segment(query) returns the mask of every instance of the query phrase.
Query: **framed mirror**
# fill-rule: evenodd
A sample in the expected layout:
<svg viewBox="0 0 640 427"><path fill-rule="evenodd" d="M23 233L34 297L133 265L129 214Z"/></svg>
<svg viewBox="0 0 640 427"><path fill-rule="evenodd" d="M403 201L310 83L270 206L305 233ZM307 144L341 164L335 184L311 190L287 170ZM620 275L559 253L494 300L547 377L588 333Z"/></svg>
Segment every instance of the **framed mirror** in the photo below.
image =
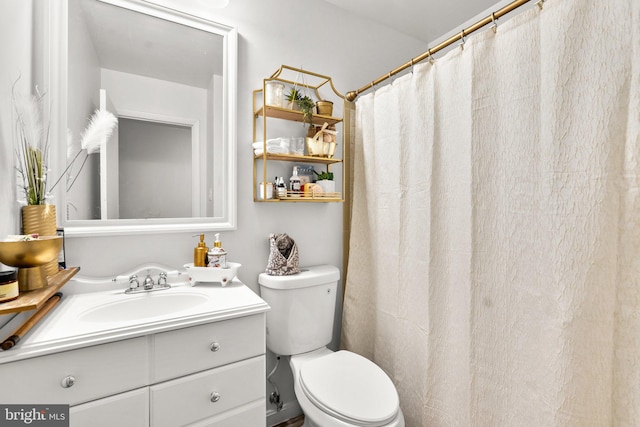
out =
<svg viewBox="0 0 640 427"><path fill-rule="evenodd" d="M65 235L141 234L158 232L227 230L236 228L236 116L237 34L234 28L141 0L65 0L51 4L49 70L54 119L52 153L56 170L63 171L80 148L81 135L94 111L106 108L118 118L118 126L109 140L102 143L100 152L88 155L80 171L75 162L56 190L55 201L59 215L58 223L65 228Z"/></svg>

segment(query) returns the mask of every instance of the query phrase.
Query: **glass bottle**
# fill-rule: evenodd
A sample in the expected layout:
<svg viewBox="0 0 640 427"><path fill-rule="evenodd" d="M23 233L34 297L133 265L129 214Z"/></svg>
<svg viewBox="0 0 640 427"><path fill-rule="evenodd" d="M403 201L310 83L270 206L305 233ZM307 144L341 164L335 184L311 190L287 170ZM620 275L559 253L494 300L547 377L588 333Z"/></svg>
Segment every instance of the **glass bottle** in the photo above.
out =
<svg viewBox="0 0 640 427"><path fill-rule="evenodd" d="M290 190L293 192L300 192L301 190L301 183L300 179L298 175L298 171L297 166L293 166L293 174L290 179Z"/></svg>

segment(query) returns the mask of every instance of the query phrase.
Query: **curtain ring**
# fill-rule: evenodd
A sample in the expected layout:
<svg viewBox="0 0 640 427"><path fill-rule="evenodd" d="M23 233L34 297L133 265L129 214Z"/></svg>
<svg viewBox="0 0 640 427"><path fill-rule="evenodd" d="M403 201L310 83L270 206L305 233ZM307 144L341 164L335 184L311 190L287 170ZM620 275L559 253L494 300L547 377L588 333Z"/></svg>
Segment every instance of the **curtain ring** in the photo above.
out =
<svg viewBox="0 0 640 427"><path fill-rule="evenodd" d="M435 64L434 63L434 58L432 56L430 48L428 51L428 60L431 65Z"/></svg>
<svg viewBox="0 0 640 427"><path fill-rule="evenodd" d="M464 49L464 45L466 41L465 38L464 29L463 29L460 34L461 34L461 42L460 46L463 51Z"/></svg>
<svg viewBox="0 0 640 427"><path fill-rule="evenodd" d="M491 16L493 24L492 27L492 31L495 33L493 34L497 33L498 26L497 22L497 18L495 16L495 12L492 12Z"/></svg>
<svg viewBox="0 0 640 427"><path fill-rule="evenodd" d="M541 9L542 11L543 7L545 0L539 0L536 4L539 8L540 11Z"/></svg>
<svg viewBox="0 0 640 427"><path fill-rule="evenodd" d="M411 74L413 74L414 70L414 58L411 58L410 64L411 70Z"/></svg>

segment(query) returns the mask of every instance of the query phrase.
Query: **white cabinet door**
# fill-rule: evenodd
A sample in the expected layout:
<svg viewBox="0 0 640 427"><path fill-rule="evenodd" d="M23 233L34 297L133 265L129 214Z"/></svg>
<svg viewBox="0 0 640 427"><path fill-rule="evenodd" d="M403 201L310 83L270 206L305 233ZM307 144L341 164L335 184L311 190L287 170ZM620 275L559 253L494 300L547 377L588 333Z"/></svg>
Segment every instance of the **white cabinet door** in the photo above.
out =
<svg viewBox="0 0 640 427"><path fill-rule="evenodd" d="M151 399L151 421L153 427L173 427L187 425L219 415L257 400L263 402L263 418L266 391L264 382L265 374L265 356L259 356L254 358L154 385L150 387ZM235 424L239 427L244 424Z"/></svg>
<svg viewBox="0 0 640 427"><path fill-rule="evenodd" d="M149 391L148 387L139 389L75 406L70 408L70 427L112 427L116 426L137 427L145 427L149 426Z"/></svg>

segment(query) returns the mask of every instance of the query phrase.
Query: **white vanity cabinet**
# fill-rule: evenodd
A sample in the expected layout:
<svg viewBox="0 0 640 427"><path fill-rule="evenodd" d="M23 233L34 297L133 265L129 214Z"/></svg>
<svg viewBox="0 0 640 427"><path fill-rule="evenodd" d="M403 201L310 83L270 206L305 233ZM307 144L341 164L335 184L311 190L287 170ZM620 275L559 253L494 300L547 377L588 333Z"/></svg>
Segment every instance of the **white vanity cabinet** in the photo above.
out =
<svg viewBox="0 0 640 427"><path fill-rule="evenodd" d="M70 425L76 427L114 426L118 425L130 427L195 425L200 426L264 426L266 421L265 360L265 313L261 312L142 336L4 363L0 363L0 401L4 404L48 404L61 403L70 405Z"/></svg>

